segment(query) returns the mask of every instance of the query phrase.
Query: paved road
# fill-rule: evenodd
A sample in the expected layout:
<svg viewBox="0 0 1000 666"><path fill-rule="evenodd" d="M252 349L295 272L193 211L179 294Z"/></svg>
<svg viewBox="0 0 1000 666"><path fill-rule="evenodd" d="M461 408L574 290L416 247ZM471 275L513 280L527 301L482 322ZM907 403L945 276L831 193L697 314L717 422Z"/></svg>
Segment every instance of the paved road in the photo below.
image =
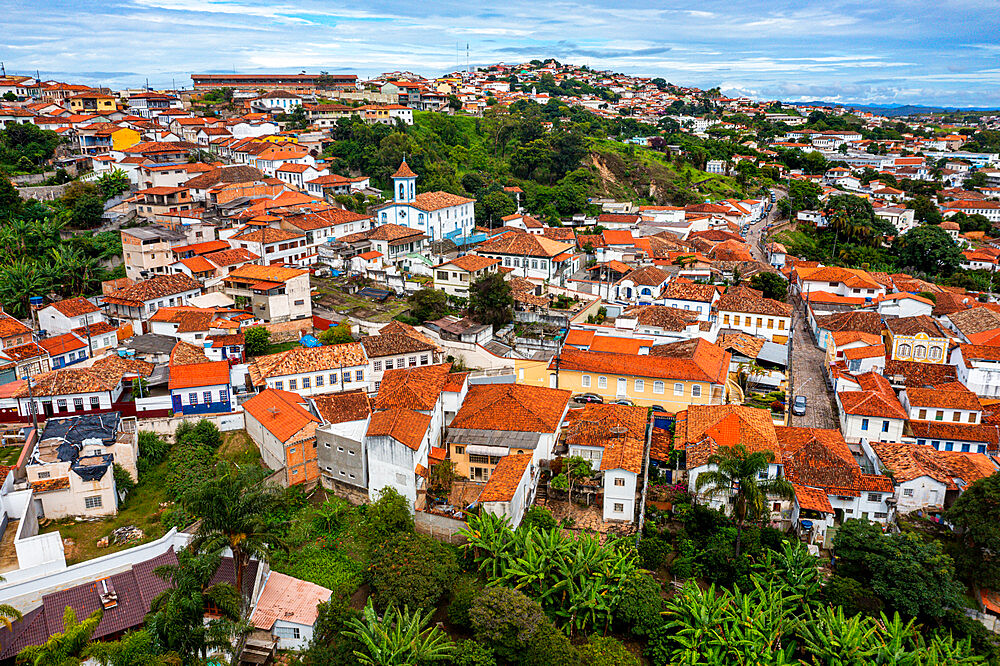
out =
<svg viewBox="0 0 1000 666"><path fill-rule="evenodd" d="M784 191L776 189L774 191L777 198L769 214L757 222L751 224L745 239L751 247L751 252L755 259L764 263L768 263L767 257L762 251L759 246L760 239L766 226L773 223L776 219L778 211L777 205L777 201L784 197Z"/></svg>
<svg viewBox="0 0 1000 666"><path fill-rule="evenodd" d="M804 395L807 399L807 407L805 416L791 416L790 425L803 427L830 428L834 429L839 427L838 421L834 407L832 393L828 390L823 371L825 360L825 351L816 346L802 308L797 306L794 316L794 336L792 349L793 387L793 395Z"/></svg>

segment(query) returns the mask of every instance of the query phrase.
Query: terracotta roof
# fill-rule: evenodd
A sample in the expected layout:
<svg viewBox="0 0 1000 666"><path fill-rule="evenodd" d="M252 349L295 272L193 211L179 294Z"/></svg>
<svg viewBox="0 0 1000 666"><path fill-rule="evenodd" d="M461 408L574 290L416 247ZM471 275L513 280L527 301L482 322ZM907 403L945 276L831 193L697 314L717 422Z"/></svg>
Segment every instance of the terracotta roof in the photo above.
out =
<svg viewBox="0 0 1000 666"><path fill-rule="evenodd" d="M0 312L0 339L32 333L32 329L5 312Z"/></svg>
<svg viewBox="0 0 1000 666"><path fill-rule="evenodd" d="M705 465L709 457L715 453L719 447L731 447L741 444L750 452L766 450L774 453L774 461L780 464L782 460L774 425L769 411L736 405L691 405L681 418L679 413L675 428L675 438L686 451L686 466L689 470Z"/></svg>
<svg viewBox="0 0 1000 666"><path fill-rule="evenodd" d="M258 228L248 227L233 236L232 240L252 242L256 243L271 244L296 239L303 238L304 234L271 227L266 227Z"/></svg>
<svg viewBox="0 0 1000 666"><path fill-rule="evenodd" d="M379 335L400 334L408 336L417 340L437 347L436 343L430 338L419 331L411 325L394 320L379 329Z"/></svg>
<svg viewBox="0 0 1000 666"><path fill-rule="evenodd" d="M686 300L709 303L713 301L718 293L717 287L713 285L683 282L675 280L668 283L666 287L661 294L661 298L680 300Z"/></svg>
<svg viewBox="0 0 1000 666"><path fill-rule="evenodd" d="M47 356L48 352L39 344L35 342L30 342L25 344L4 348L2 353L12 360L18 362L42 356Z"/></svg>
<svg viewBox="0 0 1000 666"><path fill-rule="evenodd" d="M791 317L792 313L792 305L771 299L762 297L761 292L739 285L729 289L720 299L717 305L719 312L723 311L747 313L769 316Z"/></svg>
<svg viewBox="0 0 1000 666"><path fill-rule="evenodd" d="M312 230L330 227L341 224L372 219L369 215L361 214L337 208L331 208L326 210L307 212L297 215L284 216L282 221L302 230Z"/></svg>
<svg viewBox="0 0 1000 666"><path fill-rule="evenodd" d="M943 421L923 421L911 420L909 424L912 437L930 440L947 440L965 442L980 442L987 443L987 450L991 452L997 451L999 437L997 428L993 425L958 423Z"/></svg>
<svg viewBox="0 0 1000 666"><path fill-rule="evenodd" d="M904 379L902 383L906 386L923 386L955 380L957 376L955 366L944 364L935 364L911 361L902 361L887 359L884 375L893 378L900 376Z"/></svg>
<svg viewBox="0 0 1000 666"><path fill-rule="evenodd" d="M848 360L857 360L869 358L876 358L886 356L886 350L883 343L848 349L843 352L844 358Z"/></svg>
<svg viewBox="0 0 1000 666"><path fill-rule="evenodd" d="M432 417L413 410L399 407L392 407L385 410L373 412L370 418L366 436L385 436L393 438L414 451L419 449Z"/></svg>
<svg viewBox="0 0 1000 666"><path fill-rule="evenodd" d="M371 402L366 392L360 389L316 396L311 398L317 412L324 423L340 423L365 419L372 413Z"/></svg>
<svg viewBox="0 0 1000 666"><path fill-rule="evenodd" d="M360 342L364 347L369 358L433 351L438 350L438 346L428 339L423 340L415 336L399 333L384 333L380 332L379 335L361 337Z"/></svg>
<svg viewBox="0 0 1000 666"><path fill-rule="evenodd" d="M662 270L654 266L648 266L634 270L626 275L618 282L630 281L637 285L652 286L659 286L669 279L669 274Z"/></svg>
<svg viewBox="0 0 1000 666"><path fill-rule="evenodd" d="M201 291L201 284L188 275L177 273L179 274L160 275L117 290L102 298L103 303L117 304L135 307L140 307L146 302L188 291Z"/></svg>
<svg viewBox="0 0 1000 666"><path fill-rule="evenodd" d="M170 367L197 364L204 364L210 362L202 348L182 340L178 340L171 352L169 360Z"/></svg>
<svg viewBox="0 0 1000 666"><path fill-rule="evenodd" d="M643 305L628 307L621 317L634 317L639 325L655 327L672 331L683 331L690 325L698 321L698 313L693 311L658 305Z"/></svg>
<svg viewBox="0 0 1000 666"><path fill-rule="evenodd" d="M416 178L418 177L416 173L412 171L408 165L405 160L400 164L400 165L396 172L392 176L392 178Z"/></svg>
<svg viewBox="0 0 1000 666"><path fill-rule="evenodd" d="M250 621L256 628L270 631L276 620L312 627L316 623L318 616L318 604L329 600L333 591L319 585L292 577L272 570L268 576Z"/></svg>
<svg viewBox="0 0 1000 666"><path fill-rule="evenodd" d="M947 315L947 317L961 333L967 336L992 330L1000 329L1000 314L989 308L980 306L965 310L961 310Z"/></svg>
<svg viewBox="0 0 1000 666"><path fill-rule="evenodd" d="M451 364L437 364L439 365L421 366L385 371L376 396L374 405L375 409L386 409L392 407L400 407L421 411L433 411L450 373Z"/></svg>
<svg viewBox="0 0 1000 666"><path fill-rule="evenodd" d="M972 361L977 360L1000 361L1000 346L990 346L980 345L960 344L959 348L966 366L971 367Z"/></svg>
<svg viewBox="0 0 1000 666"><path fill-rule="evenodd" d="M66 333L64 334L42 339L37 343L51 356L59 356L69 352L87 348L87 343L72 333Z"/></svg>
<svg viewBox="0 0 1000 666"><path fill-rule="evenodd" d="M911 407L926 407L940 409L954 409L976 411L981 411L982 407L976 394L960 385L961 389L951 389L945 390L940 387L930 388L906 388L906 395Z"/></svg>
<svg viewBox="0 0 1000 666"><path fill-rule="evenodd" d="M893 492L892 485L888 478L877 476L873 479L866 478L852 454L839 430L797 427L776 427L775 431L781 448L785 475L791 482L808 486L825 489L832 494L857 496L863 491Z"/></svg>
<svg viewBox="0 0 1000 666"><path fill-rule="evenodd" d="M260 259L257 255L244 248L233 248L226 250L222 250L205 255L205 258L218 266L228 266L240 263L244 263Z"/></svg>
<svg viewBox="0 0 1000 666"><path fill-rule="evenodd" d="M572 393L566 390L516 384L471 385L465 400L449 426L453 428L523 432L555 433L558 429Z"/></svg>
<svg viewBox="0 0 1000 666"><path fill-rule="evenodd" d="M883 289L883 285L873 278L867 271L829 266L824 267L812 268L796 267L795 271L802 281L837 282L852 288Z"/></svg>
<svg viewBox="0 0 1000 666"><path fill-rule="evenodd" d="M267 388L263 390L242 405L245 412L255 419L279 441L288 444L309 439L315 436L315 429L320 422L301 405L304 401L299 394Z"/></svg>
<svg viewBox="0 0 1000 666"><path fill-rule="evenodd" d="M491 502L509 502L513 499L521 480L532 461L532 454L510 454L502 457L492 472L489 479L478 500L480 503Z"/></svg>
<svg viewBox="0 0 1000 666"><path fill-rule="evenodd" d="M391 243L417 237L422 237L425 235L420 230L396 224L384 224L374 228L358 232L341 237L340 240L347 243L351 243L363 240L382 240Z"/></svg>
<svg viewBox="0 0 1000 666"><path fill-rule="evenodd" d="M42 479L38 479L30 484L33 492L38 494L60 490L69 489L70 483L69 476L61 477Z"/></svg>
<svg viewBox="0 0 1000 666"><path fill-rule="evenodd" d="M53 303L49 306L54 308L66 317L75 317L96 312L100 312L99 308L88 300L82 297L78 298L67 299Z"/></svg>
<svg viewBox="0 0 1000 666"><path fill-rule="evenodd" d="M816 488L809 487L793 483L795 498L801 509L815 511L828 514L834 514L834 510L830 502L825 490Z"/></svg>
<svg viewBox="0 0 1000 666"><path fill-rule="evenodd" d="M452 265L469 272L475 272L500 263L500 259L490 258L469 254L450 260L438 265L436 268L441 266Z"/></svg>
<svg viewBox="0 0 1000 666"><path fill-rule="evenodd" d="M924 333L930 337L943 338L948 337L946 333L942 330L936 321L927 315L893 318L887 318L885 322L886 327L894 334L909 336L916 335L920 333Z"/></svg>
<svg viewBox="0 0 1000 666"><path fill-rule="evenodd" d="M207 386L224 385L228 386L230 382L230 366L226 360L212 362L183 365L174 365L169 368L169 389L173 390Z"/></svg>
<svg viewBox="0 0 1000 666"><path fill-rule="evenodd" d="M255 264L247 264L231 270L226 279L256 282L265 282L284 283L294 278L308 274L308 271L275 265L264 266Z"/></svg>
<svg viewBox="0 0 1000 666"><path fill-rule="evenodd" d="M73 394L105 392L114 390L121 383L122 375L108 368L64 368L33 376L33 393L34 397L45 396L60 396ZM28 397L28 388L26 385L14 395L19 398Z"/></svg>
<svg viewBox="0 0 1000 666"><path fill-rule="evenodd" d="M922 476L926 476L945 484L949 490L963 489L978 480L993 475L997 469L986 454L938 451L932 447L913 444L883 443L872 442L871 445L883 466L892 471L895 484L900 484Z"/></svg>
<svg viewBox="0 0 1000 666"><path fill-rule="evenodd" d="M883 338L878 335L856 331L835 331L830 334L838 348L859 341L867 345L875 345L883 343Z"/></svg>
<svg viewBox="0 0 1000 666"><path fill-rule="evenodd" d="M475 200L450 193L441 191L420 193L416 195L411 205L415 208L428 212L432 212L446 208L472 203Z"/></svg>
<svg viewBox="0 0 1000 666"><path fill-rule="evenodd" d="M610 353L633 354L638 355L643 347L648 347L652 345L652 341L633 338L629 338L612 336L595 336L590 342L588 351L595 352Z"/></svg>
<svg viewBox="0 0 1000 666"><path fill-rule="evenodd" d="M345 368L364 366L368 363L364 348L360 343L351 342L341 344L310 348L304 347L296 347L286 351L256 358L250 366L249 370L254 386L262 386L266 378Z"/></svg>
<svg viewBox="0 0 1000 666"><path fill-rule="evenodd" d="M568 445L600 447L604 449L601 462L600 470L623 469L637 474L641 473L647 421L647 409L643 407L612 404L590 404L579 410L571 410L567 416L570 425L566 428L566 441Z"/></svg>
<svg viewBox="0 0 1000 666"><path fill-rule="evenodd" d="M554 241L543 236L517 231L511 231L487 240L475 247L478 254L492 253L539 257L553 257L573 249L571 244Z"/></svg>
<svg viewBox="0 0 1000 666"><path fill-rule="evenodd" d="M735 351L749 358L757 358L764 344L765 339L743 333L725 333L720 335L716 343L721 348L731 352Z"/></svg>
<svg viewBox="0 0 1000 666"><path fill-rule="evenodd" d="M867 333L880 336L883 327L881 315L876 312L852 311L816 316L815 320L818 328L829 331L851 331Z"/></svg>
<svg viewBox="0 0 1000 666"><path fill-rule="evenodd" d="M149 377L155 368L155 364L133 358L125 358L115 355L106 355L93 362L90 368L118 374L126 377L133 376Z"/></svg>

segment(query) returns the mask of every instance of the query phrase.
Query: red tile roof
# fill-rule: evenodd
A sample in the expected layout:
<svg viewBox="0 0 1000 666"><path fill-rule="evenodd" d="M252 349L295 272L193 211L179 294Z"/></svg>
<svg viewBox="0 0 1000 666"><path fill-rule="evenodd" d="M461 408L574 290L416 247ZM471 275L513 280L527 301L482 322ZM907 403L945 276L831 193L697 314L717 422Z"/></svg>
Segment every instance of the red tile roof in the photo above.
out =
<svg viewBox="0 0 1000 666"><path fill-rule="evenodd" d="M170 367L169 389L173 390L207 386L230 385L230 368L227 361L216 361L205 363L182 365L174 365Z"/></svg>
<svg viewBox="0 0 1000 666"><path fill-rule="evenodd" d="M555 433L559 427L568 404L571 392L566 390L515 384L471 385L462 406L450 424L452 428L522 432Z"/></svg>
<svg viewBox="0 0 1000 666"><path fill-rule="evenodd" d="M88 300L82 297L78 298L67 299L53 303L49 306L54 308L66 317L75 317L96 312L100 312L99 308Z"/></svg>
<svg viewBox="0 0 1000 666"><path fill-rule="evenodd" d="M315 428L320 422L299 404L305 402L298 394L274 389L265 389L242 405L246 413L257 421L281 442L288 444L308 439L315 436Z"/></svg>
<svg viewBox="0 0 1000 666"><path fill-rule="evenodd" d="M509 502L513 499L522 479L532 460L532 454L511 454L503 456L491 474L489 479L479 498L478 502Z"/></svg>
<svg viewBox="0 0 1000 666"><path fill-rule="evenodd" d="M415 451L419 449L431 420L431 416L409 409L398 407L393 407L388 409L374 412L369 422L367 436L384 436L391 437Z"/></svg>
<svg viewBox="0 0 1000 666"><path fill-rule="evenodd" d="M60 335L51 337L40 340L38 344L46 350L50 356L59 356L74 351L87 348L87 343L72 333L67 333Z"/></svg>

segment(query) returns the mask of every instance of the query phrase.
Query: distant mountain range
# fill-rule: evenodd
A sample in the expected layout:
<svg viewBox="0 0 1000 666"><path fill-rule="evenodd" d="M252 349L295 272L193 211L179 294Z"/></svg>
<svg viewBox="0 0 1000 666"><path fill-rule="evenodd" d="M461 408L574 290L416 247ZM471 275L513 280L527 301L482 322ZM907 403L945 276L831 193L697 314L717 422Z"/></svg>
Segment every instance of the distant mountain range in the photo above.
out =
<svg viewBox="0 0 1000 666"><path fill-rule="evenodd" d="M813 101L809 102L791 102L797 106L823 106L842 107L889 117L913 115L917 114L951 112L982 112L996 110L991 108L957 107L939 107L916 105L868 104L837 103L821 101Z"/></svg>

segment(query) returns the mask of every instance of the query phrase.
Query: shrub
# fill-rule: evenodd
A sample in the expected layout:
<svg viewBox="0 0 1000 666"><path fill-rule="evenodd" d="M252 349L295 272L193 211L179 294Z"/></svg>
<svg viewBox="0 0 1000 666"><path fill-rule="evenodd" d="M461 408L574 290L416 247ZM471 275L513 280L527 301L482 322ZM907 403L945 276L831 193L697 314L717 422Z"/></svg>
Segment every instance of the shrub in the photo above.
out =
<svg viewBox="0 0 1000 666"><path fill-rule="evenodd" d="M265 353L270 343L270 331L262 326L253 326L244 330L245 344L245 349L248 356L257 356Z"/></svg>
<svg viewBox="0 0 1000 666"><path fill-rule="evenodd" d="M518 663L528 666L542 665L547 666L578 666L580 662L580 655L567 636L550 622L546 622L541 625L534 637L527 645Z"/></svg>
<svg viewBox="0 0 1000 666"><path fill-rule="evenodd" d="M140 431L138 434L138 453L137 468L141 478L147 471L161 462L167 457L170 449L170 444L157 434L149 431Z"/></svg>
<svg viewBox="0 0 1000 666"><path fill-rule="evenodd" d="M452 654L452 658L454 666L497 666L496 660L491 649L485 645L472 640L464 640L457 643Z"/></svg>
<svg viewBox="0 0 1000 666"><path fill-rule="evenodd" d="M214 475L215 456L209 448L193 442L175 446L171 452L167 464L167 488L169 496L175 501L180 501L190 490Z"/></svg>
<svg viewBox="0 0 1000 666"><path fill-rule="evenodd" d="M213 451L218 449L222 443L222 436L220 431L216 425L210 421L202 418L195 426L191 435L200 444L207 447Z"/></svg>
<svg viewBox="0 0 1000 666"><path fill-rule="evenodd" d="M469 614L475 633L476 640L491 646L497 656L504 661L518 661L527 646L533 641L543 625L551 623L544 614L540 605L519 591L502 587L495 587L487 589L475 599L470 609Z"/></svg>
<svg viewBox="0 0 1000 666"><path fill-rule="evenodd" d="M371 504L362 506L365 532L370 544L376 545L401 532L414 532L414 522L408 502L399 492L388 486L378 491L378 499Z"/></svg>
<svg viewBox="0 0 1000 666"><path fill-rule="evenodd" d="M113 466L113 474L116 490L119 497L126 496L135 488L136 484L127 470L125 470L120 464L116 463ZM124 500L119 500L120 505L124 503Z"/></svg>
<svg viewBox="0 0 1000 666"><path fill-rule="evenodd" d="M375 605L381 610L391 607L428 610L433 608L444 593L453 583L459 572L455 552L434 539L410 532L405 532L395 536L377 550L367 571L368 579L372 587Z"/></svg>
<svg viewBox="0 0 1000 666"><path fill-rule="evenodd" d="M652 576L642 573L631 579L623 589L621 599L615 609L615 618L616 622L627 627L635 636L647 636L664 623L661 613L663 609L663 600L660 594L662 586Z"/></svg>
<svg viewBox="0 0 1000 666"><path fill-rule="evenodd" d="M821 592L821 598L833 607L839 606L843 608L845 615L855 615L861 613L877 616L882 610L883 604L874 594L871 590L866 590L857 580L837 575L833 575L828 579Z"/></svg>
<svg viewBox="0 0 1000 666"><path fill-rule="evenodd" d="M666 563L667 558L672 551L670 543L660 536L654 536L642 539L639 544L638 551L644 568L651 570L657 570Z"/></svg>
<svg viewBox="0 0 1000 666"><path fill-rule="evenodd" d="M589 666L640 666L640 660L634 655L619 641L611 637L593 636L588 643L579 648L583 662Z"/></svg>
<svg viewBox="0 0 1000 666"><path fill-rule="evenodd" d="M555 528L558 524L551 511L545 507L537 506L532 506L524 515L520 527L526 529L549 530Z"/></svg>
<svg viewBox="0 0 1000 666"><path fill-rule="evenodd" d="M474 576L464 575L456 579L451 590L451 599L447 609L448 620L452 625L467 629L471 628L470 609L475 598L481 591L481 587Z"/></svg>

